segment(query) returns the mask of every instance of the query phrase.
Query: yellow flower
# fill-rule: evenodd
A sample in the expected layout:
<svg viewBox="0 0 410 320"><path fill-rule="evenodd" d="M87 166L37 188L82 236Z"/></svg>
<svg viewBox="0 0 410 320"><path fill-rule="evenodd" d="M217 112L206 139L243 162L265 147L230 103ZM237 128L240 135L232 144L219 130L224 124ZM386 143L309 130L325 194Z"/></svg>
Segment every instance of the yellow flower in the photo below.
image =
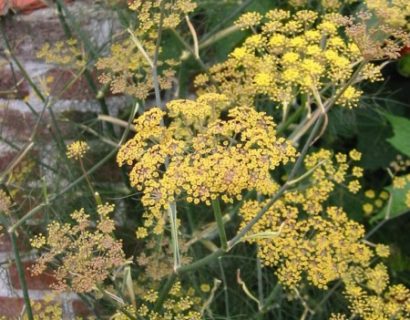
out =
<svg viewBox="0 0 410 320"><path fill-rule="evenodd" d="M10 209L12 205L11 199L10 198L4 191L0 189L0 213L5 213L3 214L9 215L10 213Z"/></svg>
<svg viewBox="0 0 410 320"><path fill-rule="evenodd" d="M349 152L349 154L350 158L355 161L360 161L361 157L362 154L358 151L359 150L354 149Z"/></svg>
<svg viewBox="0 0 410 320"><path fill-rule="evenodd" d="M350 192L355 193L356 193L360 190L361 186L359 181L358 180L354 180L352 181L348 184L348 188Z"/></svg>
<svg viewBox="0 0 410 320"><path fill-rule="evenodd" d="M255 77L254 81L256 85L261 86L270 86L272 83L272 77L270 74L266 73L258 73Z"/></svg>
<svg viewBox="0 0 410 320"><path fill-rule="evenodd" d="M376 253L379 257L384 258L388 257L390 255L390 251L389 246L388 246L381 244L377 244L375 249Z"/></svg>
<svg viewBox="0 0 410 320"><path fill-rule="evenodd" d="M40 234L34 236L34 238L30 239L30 243L33 248L39 249L46 245L47 244L47 240L45 236L40 233Z"/></svg>
<svg viewBox="0 0 410 320"><path fill-rule="evenodd" d="M86 153L89 149L89 148L88 144L84 141L76 141L67 146L67 150L66 154L68 158L73 158L77 160L81 159Z"/></svg>
<svg viewBox="0 0 410 320"><path fill-rule="evenodd" d="M211 288L209 284L205 283L203 284L201 284L200 288L202 292L206 293L210 292Z"/></svg>
<svg viewBox="0 0 410 320"><path fill-rule="evenodd" d="M397 176L393 178L393 187L396 189L402 189L406 186L407 182L406 177L397 177Z"/></svg>
<svg viewBox="0 0 410 320"><path fill-rule="evenodd" d="M365 193L365 196L368 198L372 199L375 198L376 194L375 195L375 191L370 189L371 190L367 190Z"/></svg>
<svg viewBox="0 0 410 320"><path fill-rule="evenodd" d="M363 210L366 215L371 215L369 214L373 213L374 208L372 204L368 203L365 203L362 207Z"/></svg>
<svg viewBox="0 0 410 320"><path fill-rule="evenodd" d="M214 94L205 94L194 100L174 100L167 105L170 122L166 127L161 124L161 119L166 113L154 107L136 120L136 136L121 147L117 157L119 165L128 164L133 166L130 175L130 184L143 193L141 201L147 211L144 215L144 228L137 228L137 238L145 237L148 232L146 228L152 228L154 233L159 234L163 232L165 222L162 215L177 198L196 204L211 205L211 201L218 198L227 203L231 203L242 198L242 192L246 190L254 190L264 195L271 195L278 189L278 185L271 177L270 171L295 159L296 151L289 142L276 136L275 125L271 117L248 107L238 107L230 109L224 119L220 119L221 112L228 107L226 97Z"/></svg>

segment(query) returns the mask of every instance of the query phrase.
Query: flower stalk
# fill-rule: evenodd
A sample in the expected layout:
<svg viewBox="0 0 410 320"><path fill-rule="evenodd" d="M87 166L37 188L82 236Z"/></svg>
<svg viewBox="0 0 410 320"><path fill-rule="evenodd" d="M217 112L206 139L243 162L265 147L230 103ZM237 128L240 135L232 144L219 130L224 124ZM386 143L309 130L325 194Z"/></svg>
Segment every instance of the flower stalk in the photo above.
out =
<svg viewBox="0 0 410 320"><path fill-rule="evenodd" d="M221 210L220 203L218 199L214 199L216 200L212 200L212 204L215 220L216 221L222 249L227 251L228 247L227 238L225 230L224 223Z"/></svg>

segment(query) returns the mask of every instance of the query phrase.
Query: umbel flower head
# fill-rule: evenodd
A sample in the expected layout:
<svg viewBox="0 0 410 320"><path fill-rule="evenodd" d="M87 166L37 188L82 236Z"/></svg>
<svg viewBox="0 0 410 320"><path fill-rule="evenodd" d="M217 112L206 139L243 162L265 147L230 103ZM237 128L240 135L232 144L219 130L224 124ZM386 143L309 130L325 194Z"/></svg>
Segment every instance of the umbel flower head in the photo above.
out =
<svg viewBox="0 0 410 320"><path fill-rule="evenodd" d="M346 271L350 263L366 264L372 255L367 246L360 242L364 234L364 227L350 220L340 208L326 206L332 193L338 184L345 184L348 189L353 180L360 186L357 176L352 179L348 177L362 172L353 164L360 159L360 153L354 149L348 155L340 153L334 155L328 150L322 149L308 155L304 162L307 170L314 170L308 179L299 188L288 190L280 200L276 202L256 224L247 235L248 242L258 244L258 255L263 263L267 266L275 267L277 276L282 284L288 287L297 287L302 280L305 273L310 283L320 288L326 288L329 282L340 278ZM244 203L240 211L243 220L242 227L248 223L266 203L252 200ZM267 237L258 235L273 235Z"/></svg>
<svg viewBox="0 0 410 320"><path fill-rule="evenodd" d="M245 236L246 242L258 244L258 255L264 265L273 268L279 282L289 289L297 289L307 282L320 289L328 289L330 284L337 279L344 285L344 295L348 302L351 313L365 320L382 319L408 319L410 315L410 291L401 284L389 286L389 277L386 266L382 263L374 264L378 259L388 257L390 253L389 247L382 244L372 244L365 240L365 229L363 225L350 219L341 207L329 206L330 197L337 184L344 185L351 192L356 192L356 188L351 188L351 181L360 186L358 179L363 174L359 167L355 166L354 162L360 160L361 155L356 149L346 154L338 153L334 155L330 151L322 149L307 156L304 162L307 170L315 169L307 180L295 189L286 191L283 197L275 203ZM252 200L245 202L240 211L243 220L242 228L264 207L267 201L260 202ZM344 315L335 314L329 319L350 319ZM350 182L349 176L354 176Z"/></svg>
<svg viewBox="0 0 410 320"><path fill-rule="evenodd" d="M127 310L132 314L137 314L145 319L156 320L168 320L172 319L179 320L197 320L204 319L200 308L204 303L192 287L187 290L183 288L181 282L177 281L172 287L166 298L162 303L163 309L162 311L155 311L154 306L159 297L159 291L152 289L152 285L139 295L140 299L136 308L132 306L127 307ZM129 318L119 311L111 317L114 320L127 320Z"/></svg>
<svg viewBox="0 0 410 320"><path fill-rule="evenodd" d="M113 93L124 93L138 98L143 100L146 99L153 87L152 72L154 58L157 53L161 55L157 63L158 67L158 79L159 85L162 90L170 89L172 85L172 80L175 74L174 68L178 63L172 59L162 58L163 46L157 47L157 41L160 25L161 29L176 28L180 23L183 17L193 11L196 7L196 3L191 0L164 0L160 1L154 0L134 0L128 2L131 10L135 12L136 28L132 30L132 36L116 43L112 45L110 55L99 59L96 65L98 69L103 71L99 78L100 82L106 85L109 85Z"/></svg>
<svg viewBox="0 0 410 320"><path fill-rule="evenodd" d="M49 264L58 265L55 271L56 283L52 286L58 290L63 290L72 289L76 292L80 293L93 291L96 286L106 280L113 269L123 266L125 263L125 256L122 250L122 242L114 238L113 231L115 228L114 221L108 216L114 209L114 205L107 204L98 206L97 211L100 217L93 228L94 223L88 214L82 209L74 211L71 215L76 224L53 222L47 226L47 236L40 234L31 239L31 244L33 248L46 250L40 257L32 269L32 274L37 275L43 273Z"/></svg>
<svg viewBox="0 0 410 320"><path fill-rule="evenodd" d="M226 118L221 119L221 112L228 108L227 97L217 94L204 94L194 101L184 100L173 101L167 105L168 113L154 107L136 120L136 136L121 147L117 159L120 166L127 164L132 166L130 177L131 184L143 193L142 202L147 209L144 227L154 227L154 233L161 233L164 225L163 211L168 208L169 203L182 199L196 204L203 203L210 205L211 201L219 197L225 202L232 202L236 199L241 199L242 192L246 190L255 190L261 194L272 195L278 187L271 177L270 172L279 166L293 160L296 155L296 150L288 141L277 136L272 118L264 113L256 111L252 108L243 106L228 110ZM144 230L140 228L140 236L146 236ZM162 122L170 122L165 127Z"/></svg>
<svg viewBox="0 0 410 320"><path fill-rule="evenodd" d="M77 141L76 141L67 146L67 150L66 154L68 158L73 158L77 160L81 159L86 153L89 149L89 148L88 144L84 141L79 141L81 140Z"/></svg>
<svg viewBox="0 0 410 320"><path fill-rule="evenodd" d="M355 18L347 18L335 13L319 16L317 12L304 10L292 14L288 11L275 9L268 12L263 16L255 13L247 13L236 22L242 29L250 29L253 34L246 38L242 45L234 49L227 60L210 68L211 77L206 74L199 75L195 81L199 92L220 92L227 95L231 100L250 103L259 98L269 99L287 108L301 92L311 98L320 95L323 101L335 95L341 87L347 86L341 93L336 103L349 108L356 107L362 92L357 84L363 80L378 81L382 79L380 71L381 66L368 62L364 68L359 70L353 82L349 85L349 80L355 72L358 65L364 61L397 57L402 43L409 39L405 34L387 26L367 28L368 16L363 14Z"/></svg>

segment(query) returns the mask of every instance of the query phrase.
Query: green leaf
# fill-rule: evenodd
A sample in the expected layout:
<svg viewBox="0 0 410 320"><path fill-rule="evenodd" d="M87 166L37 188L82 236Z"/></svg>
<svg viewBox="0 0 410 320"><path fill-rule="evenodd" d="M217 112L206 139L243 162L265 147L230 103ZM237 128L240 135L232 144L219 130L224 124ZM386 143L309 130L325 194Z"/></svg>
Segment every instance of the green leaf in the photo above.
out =
<svg viewBox="0 0 410 320"><path fill-rule="evenodd" d="M394 137L386 140L392 145L399 151L404 154L410 157L410 120L405 118L385 113L384 115L391 124L393 128L394 133Z"/></svg>
<svg viewBox="0 0 410 320"><path fill-rule="evenodd" d="M407 184L402 189L395 188L391 185L385 189L390 193L390 199L382 210L369 221L372 222L378 221L384 219L389 219L397 217L410 211L410 208L406 204L406 195L410 190L410 182L407 178Z"/></svg>
<svg viewBox="0 0 410 320"><path fill-rule="evenodd" d="M397 65L397 69L400 75L401 75L404 77L410 77L410 54L406 54L400 59Z"/></svg>
<svg viewBox="0 0 410 320"><path fill-rule="evenodd" d="M358 109L356 113L357 117L356 121L357 125L357 135L358 141L357 148L363 155L360 165L369 170L375 170L387 167L394 159L396 155L395 149L386 140L392 136L392 129L384 117L378 112L370 108Z"/></svg>

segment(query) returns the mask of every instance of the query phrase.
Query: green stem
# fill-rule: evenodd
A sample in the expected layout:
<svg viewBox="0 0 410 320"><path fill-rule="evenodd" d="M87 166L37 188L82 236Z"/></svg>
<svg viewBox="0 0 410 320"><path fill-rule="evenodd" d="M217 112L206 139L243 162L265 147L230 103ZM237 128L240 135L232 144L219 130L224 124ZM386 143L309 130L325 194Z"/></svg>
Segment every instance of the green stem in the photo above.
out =
<svg viewBox="0 0 410 320"><path fill-rule="evenodd" d="M287 117L286 121L278 125L277 130L278 135L281 135L289 126L290 125L296 121L304 110L305 109L301 106L299 106L296 111L292 113L289 117Z"/></svg>
<svg viewBox="0 0 410 320"><path fill-rule="evenodd" d="M175 202L169 203L169 205L168 211L171 227L171 238L173 254L174 266L174 271L177 271L180 266L180 254L178 238L177 212Z"/></svg>
<svg viewBox="0 0 410 320"><path fill-rule="evenodd" d="M225 230L224 225L220 204L218 199L214 199L216 200L212 200L212 204L215 220L216 221L220 239L222 249L227 251L228 247L227 238Z"/></svg>
<svg viewBox="0 0 410 320"><path fill-rule="evenodd" d="M178 276L174 273L168 277L168 278L166 282L162 288L158 298L156 302L154 307L154 311L159 311L161 308L163 304L177 277Z"/></svg>
<svg viewBox="0 0 410 320"><path fill-rule="evenodd" d="M246 234L262 217L284 193L288 189L289 185L288 181L292 181L292 180L301 166L304 158L308 150L320 127L322 121L323 113L317 120L309 136L306 141L302 150L297 160L290 173L287 181L262 209L257 213L255 217L250 220L240 231L237 235L227 242L229 247L225 250L220 248L209 255L189 265L179 267L176 271L178 273L182 273L195 270L204 266L213 261L220 256L231 250L235 245L239 243Z"/></svg>
<svg viewBox="0 0 410 320"><path fill-rule="evenodd" d="M219 266L223 283L224 296L225 302L224 300L225 306L225 308L226 318L229 319L231 318L230 313L229 292L228 294L228 285L223 265L222 260L223 257L218 257Z"/></svg>
<svg viewBox="0 0 410 320"><path fill-rule="evenodd" d="M86 170L85 169L84 164L82 160L82 158L79 159L81 169L83 174L84 177L85 175L85 179L87 183L89 189L92 195L95 197L96 193L92 185ZM97 199L96 202L98 202Z"/></svg>
<svg viewBox="0 0 410 320"><path fill-rule="evenodd" d="M98 54L89 40L87 36L83 35L80 28L69 11L67 9L64 4L61 0L56 0L58 17L63 28L67 38L73 38L73 33L67 21L65 15L68 18L76 30L75 30L88 53L94 61L98 58ZM104 86L103 90L98 90L98 89L94 81L93 77L88 69L84 69L84 77L86 80L88 85L93 92L100 106L101 112L106 115L109 115L109 110L104 97L105 91L109 88ZM109 123L106 124L109 134L114 137L116 136L113 125Z"/></svg>
<svg viewBox="0 0 410 320"><path fill-rule="evenodd" d="M115 148L108 154L96 164L86 172L88 174L84 175L84 174L71 183L58 193L52 197L47 201L40 204L31 210L25 215L17 221L14 225L9 228L9 232L13 232L21 225L27 220L33 216L33 215L49 205L56 200L65 193L70 190L85 179L86 179L86 175L90 175L96 171L116 154L118 149L122 144L127 136L129 132L129 128L133 119L134 119L137 108L137 105L135 105L132 110L130 116L128 120L128 125L125 130L119 142L117 147Z"/></svg>
<svg viewBox="0 0 410 320"><path fill-rule="evenodd" d="M160 8L161 10L159 23L158 28L156 43L153 59L152 75L154 88L155 98L157 106L158 107L162 109L165 107L162 105L160 88L158 74L158 61L161 41L162 39L163 24L164 18L164 6L165 2L163 1L161 4Z"/></svg>
<svg viewBox="0 0 410 320"><path fill-rule="evenodd" d="M29 320L34 320L33 314L30 301L26 280L25 278L23 266L21 261L17 243L17 239L16 235L14 231L12 231L11 233L10 231L11 242L15 258L15 260L19 281L22 289L24 302L27 316Z"/></svg>
<svg viewBox="0 0 410 320"><path fill-rule="evenodd" d="M223 255L226 251L221 249L219 249L201 259L194 262L188 265L182 266L178 268L177 272L178 274L196 270L208 264L213 261L217 258Z"/></svg>
<svg viewBox="0 0 410 320"><path fill-rule="evenodd" d="M24 78L30 85L33 89L36 94L42 101L43 102L45 102L45 98L40 91L26 71L20 62L15 56L11 49L11 47L8 41L8 39L4 29L5 19L4 17L1 17L0 30L1 34L2 34L6 50L6 55L10 55L9 56L15 63L22 74Z"/></svg>
<svg viewBox="0 0 410 320"><path fill-rule="evenodd" d="M262 307L258 314L262 315L268 311L271 304L276 298L278 295L280 291L281 287L279 283L277 283L269 295L264 302Z"/></svg>

